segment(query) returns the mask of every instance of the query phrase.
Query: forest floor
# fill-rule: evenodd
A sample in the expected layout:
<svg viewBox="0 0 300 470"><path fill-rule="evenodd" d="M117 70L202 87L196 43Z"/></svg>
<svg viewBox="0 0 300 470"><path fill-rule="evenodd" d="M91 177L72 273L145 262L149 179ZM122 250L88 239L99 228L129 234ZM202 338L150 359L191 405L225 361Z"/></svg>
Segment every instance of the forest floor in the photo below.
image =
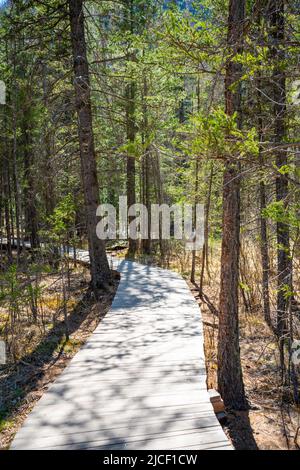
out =
<svg viewBox="0 0 300 470"><path fill-rule="evenodd" d="M54 380L59 375L109 310L118 284L117 275L114 290L96 302L88 294L89 274L83 266L72 271L70 281L71 289L68 301L68 319L70 335L69 342L65 338L65 326L63 314L58 307L58 299L62 297L60 278L58 274L47 274L43 279L43 326L24 322L20 325L19 350L20 358L16 365L0 366L0 449L8 448L15 434L36 403ZM245 386L251 408L249 412L229 413L225 429L236 449L297 449L300 445L300 410L293 405L289 390L281 388L276 340L264 321L260 310L254 313L242 314L240 334L241 353ZM211 311L205 302L200 302L197 289L190 283L191 290L201 307L204 326L208 388L217 388L217 342L218 318ZM218 292L218 283L205 284L205 293L213 304L217 306ZM0 310L0 332L4 321ZM188 279L188 271L184 271L184 277ZM53 314L58 313L53 324Z"/></svg>
<svg viewBox="0 0 300 470"><path fill-rule="evenodd" d="M243 374L246 392L251 408L248 412L241 412L229 413L225 427L225 431L236 449L283 450L289 450L300 449L300 410L292 402L290 391L280 386L280 371L278 365L277 345L274 336L263 320L262 313L258 312L246 315L240 320L240 340ZM211 312L206 303L199 300L198 291L191 283L191 289L201 308L204 327L206 364L207 368L207 387L217 389L217 357L218 317ZM216 288L206 288L205 293L213 303L217 306L217 295Z"/></svg>
<svg viewBox="0 0 300 470"><path fill-rule="evenodd" d="M70 282L71 288L67 304L68 308L68 326L70 337L66 342L64 317L59 305L62 295L62 285L58 274L50 274L43 276L43 324L35 325L28 321L24 321L19 325L20 333L18 340L18 353L20 357L15 365L9 364L5 366L0 366L0 449L7 449L12 441L15 434L37 402L56 378L68 364L82 345L88 338L108 311L110 307L118 285L118 277L116 273L114 285L110 293L105 294L97 301L92 298L88 289L89 279L88 271L83 266L72 270ZM0 332L4 319L3 312L0 312ZM55 321L52 320L55 314Z"/></svg>

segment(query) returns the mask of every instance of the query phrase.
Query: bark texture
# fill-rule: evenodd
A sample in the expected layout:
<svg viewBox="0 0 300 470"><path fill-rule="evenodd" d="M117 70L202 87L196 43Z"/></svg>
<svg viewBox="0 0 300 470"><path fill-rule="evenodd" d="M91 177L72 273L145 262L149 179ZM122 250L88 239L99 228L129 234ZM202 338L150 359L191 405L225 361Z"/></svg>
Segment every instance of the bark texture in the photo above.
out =
<svg viewBox="0 0 300 470"><path fill-rule="evenodd" d="M218 364L218 386L226 407L233 409L247 409L248 405L245 395L240 357L239 340L238 296L239 282L240 223L240 166L234 155L225 165L223 184L223 228L221 270L220 304L219 313ZM242 50L245 9L245 0L230 0L229 5L228 30L228 49L231 56L228 60L226 69L225 86L226 113L231 116L237 111L239 122L241 117L240 109L241 101L240 87L232 88L232 85L237 83L241 76L242 71L240 65L232 60L235 54Z"/></svg>
<svg viewBox="0 0 300 470"><path fill-rule="evenodd" d="M286 78L283 63L285 59L284 45L285 33L284 0L274 0L269 6L271 53L274 62L273 75L273 93L274 125L274 137L275 147L283 143L286 133L285 118L286 120ZM284 337L287 332L287 315L289 304L289 298L286 294L286 289L291 290L292 282L292 273L290 257L290 238L288 225L280 219L277 223L277 287L277 331L280 339L281 361L283 366L284 360L283 356L284 352ZM288 180L286 176L278 172L276 179L276 201L283 204L284 211L287 207L288 189ZM275 151L276 165L279 169L288 164L287 151L280 149Z"/></svg>
<svg viewBox="0 0 300 470"><path fill-rule="evenodd" d="M105 241L99 240L96 234L96 227L97 223L96 210L99 204L99 189L96 164L93 130L90 89L89 70L86 47L83 5L83 0L69 0L69 6L72 46L74 62L74 71L75 77L74 81L76 101L76 106L78 118L78 129L80 150L82 181L85 199L86 219L91 271L91 281L94 292L97 293L98 289L106 288L111 280L111 274L105 250Z"/></svg>

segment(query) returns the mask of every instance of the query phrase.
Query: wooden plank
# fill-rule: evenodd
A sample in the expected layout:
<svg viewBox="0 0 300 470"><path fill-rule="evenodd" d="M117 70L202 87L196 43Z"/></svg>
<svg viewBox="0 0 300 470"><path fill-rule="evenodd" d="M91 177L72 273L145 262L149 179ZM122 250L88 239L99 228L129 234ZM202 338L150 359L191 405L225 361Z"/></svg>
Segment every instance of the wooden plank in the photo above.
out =
<svg viewBox="0 0 300 470"><path fill-rule="evenodd" d="M210 400L213 406L215 413L222 413L226 410L225 409L224 403L219 393L214 389L209 389L208 391L210 398Z"/></svg>

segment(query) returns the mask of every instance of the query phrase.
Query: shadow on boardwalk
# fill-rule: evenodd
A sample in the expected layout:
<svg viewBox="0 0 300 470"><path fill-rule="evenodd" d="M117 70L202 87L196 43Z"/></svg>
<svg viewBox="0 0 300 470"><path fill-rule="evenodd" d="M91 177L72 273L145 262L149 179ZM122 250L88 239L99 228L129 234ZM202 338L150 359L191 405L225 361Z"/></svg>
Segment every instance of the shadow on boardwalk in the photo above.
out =
<svg viewBox="0 0 300 470"><path fill-rule="evenodd" d="M201 318L198 306L183 280L178 274L158 268L122 261L117 269L121 272L121 282L109 314L74 358L69 366L60 376L35 408L13 442L12 449L151 449L176 448L198 449L231 448L213 411L206 388L206 374L204 358Z"/></svg>

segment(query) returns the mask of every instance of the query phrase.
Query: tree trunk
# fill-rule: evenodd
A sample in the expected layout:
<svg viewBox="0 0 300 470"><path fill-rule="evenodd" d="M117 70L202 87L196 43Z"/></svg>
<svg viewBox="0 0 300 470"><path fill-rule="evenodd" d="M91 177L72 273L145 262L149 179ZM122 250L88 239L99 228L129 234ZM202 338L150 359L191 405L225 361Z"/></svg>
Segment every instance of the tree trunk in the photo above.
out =
<svg viewBox="0 0 300 470"><path fill-rule="evenodd" d="M271 321L270 303L269 280L270 265L268 241L267 221L263 214L263 212L267 205L266 194L266 186L263 177L263 168L264 160L262 150L262 145L260 144L259 149L259 160L262 173L262 178L259 185L259 204L260 214L259 218L260 222L260 233L261 237L260 242L260 246L262 269L262 281L263 307L264 317L266 322L270 328L274 328ZM258 134L259 142L263 142L263 112L261 102L262 98L260 90L257 94L258 106L257 105L258 116ZM258 89L261 90L262 86L262 81L259 76L258 83ZM259 14L259 25L261 20Z"/></svg>
<svg viewBox="0 0 300 470"><path fill-rule="evenodd" d="M260 183L260 223L261 241L260 246L261 250L262 270L262 278L263 300L263 305L264 317L267 324L272 328L270 309L269 281L269 275L270 267L269 254L267 232L267 226L265 217L262 216L262 212L266 207L266 191L265 184L262 180Z"/></svg>
<svg viewBox="0 0 300 470"><path fill-rule="evenodd" d="M274 0L270 5L270 10L269 14L270 22L271 54L274 61L273 78L273 94L274 126L274 140L277 146L284 142L286 131L285 127L286 109L286 81L285 72L283 68L283 61L285 60L284 43L285 33L284 0ZM280 343L281 364L284 368L284 338L288 330L287 326L288 308L290 300L285 289L291 291L292 279L292 270L290 258L290 244L289 227L285 222L278 220L276 229L277 237L277 330ZM283 208L287 209L288 183L288 179L283 175L278 172L276 176L276 201L283 204ZM288 163L286 150L275 150L276 161L276 165L279 169Z"/></svg>
<svg viewBox="0 0 300 470"><path fill-rule="evenodd" d="M136 134L135 111L135 106L136 84L132 78L126 87L126 131L128 143L134 144ZM136 203L136 183L135 185L136 172L135 157L129 153L127 155L127 166L126 170L127 178L127 210ZM127 5L126 28L130 33L133 33L134 25L134 20L133 1L130 0ZM128 235L128 257L134 257L137 245L137 241L132 238L129 230ZM129 52L128 56L128 60L133 60L135 55ZM128 224L130 224L135 217L133 216L128 216Z"/></svg>
<svg viewBox="0 0 300 470"><path fill-rule="evenodd" d="M45 208L45 212L48 219L52 215L55 207L55 196L54 189L55 187L53 179L52 157L54 153L54 138L53 123L51 117L51 108L49 104L48 96L49 92L48 75L48 71L46 63L42 65L43 83L43 101L47 114L48 120L44 122L43 137L43 144L44 148L43 157L43 169L45 181L43 197L44 201Z"/></svg>
<svg viewBox="0 0 300 470"><path fill-rule="evenodd" d="M21 213L20 192L19 177L18 173L17 150L17 134L15 108L12 109L14 114L13 119L13 182L15 201L16 220L17 250L17 258L18 262L21 250L21 242L20 219Z"/></svg>
<svg viewBox="0 0 300 470"><path fill-rule="evenodd" d="M106 287L111 281L111 273L105 250L105 241L99 240L96 234L96 228L97 222L96 211L99 204L99 193L93 131L90 90L89 71L86 48L83 4L83 0L69 0L69 7L71 31L71 36L74 64L74 73L75 77L74 81L77 113L78 117L78 128L80 152L82 178L85 202L86 218L89 249L91 277L91 283L94 293L97 294L98 290Z"/></svg>
<svg viewBox="0 0 300 470"><path fill-rule="evenodd" d="M248 405L245 395L240 357L239 338L238 300L239 278L240 223L240 164L233 159L228 161L225 167L223 183L223 235L222 242L221 277L219 320L218 355L218 386L226 407L233 409L247 409ZM240 52L242 48L245 11L245 0L230 0L229 5L228 32L228 48L233 55ZM230 116L240 111L241 97L239 85L237 91L233 90L232 86L241 76L242 71L240 65L234 62L231 57L228 62L226 67L225 88L226 113Z"/></svg>
<svg viewBox="0 0 300 470"><path fill-rule="evenodd" d="M199 295L201 299L203 295L203 290L204 278L205 266L208 276L210 277L208 262L208 253L209 231L209 217L210 213L211 199L213 180L213 163L211 163L208 185L207 196L205 207L204 230L204 242L202 250L202 255L200 275L199 288Z"/></svg>
<svg viewBox="0 0 300 470"><path fill-rule="evenodd" d="M32 249L36 249L39 247L38 224L38 216L36 207L34 178L33 163L34 165L33 158L31 140L31 136L30 134L31 130L29 125L30 121L30 111L25 117L22 131L24 142L24 174L26 182L26 188L24 192L25 200L25 232L29 239Z"/></svg>
<svg viewBox="0 0 300 470"><path fill-rule="evenodd" d="M160 205L163 204L164 200L163 193L163 187L161 175L160 160L160 156L158 150L156 150L154 161L154 173L153 177L154 185L155 189L156 203ZM163 264L164 264L165 252L165 240L163 240L162 235L162 225L161 216L159 219L159 238L158 242L159 242L160 255L162 263Z"/></svg>
<svg viewBox="0 0 300 470"><path fill-rule="evenodd" d="M8 150L9 160L7 166L7 180L8 188L7 186L8 192L9 207L11 226L11 233L12 245L16 244L15 243L14 219L14 213L12 191L11 170L10 166L11 152L11 148L9 144L8 146Z"/></svg>
<svg viewBox="0 0 300 470"><path fill-rule="evenodd" d="M260 245L261 256L262 270L262 280L263 302L263 306L264 316L265 320L269 327L273 328L272 327L270 308L269 279L270 266L269 253L267 230L267 224L266 219L263 215L263 211L266 207L267 204L266 199L266 190L265 183L261 179L259 187L259 196L260 218L260 232L261 236ZM259 116L259 141L261 142L263 137L262 132L262 120ZM259 155L261 167L263 169L263 161L262 150L260 146Z"/></svg>
<svg viewBox="0 0 300 470"><path fill-rule="evenodd" d="M135 120L134 116L135 110L135 86L134 82L132 82L126 86L126 97L127 101L126 108L126 125L127 139L129 143L134 143L135 139ZM127 206L128 210L133 205L136 203L135 174L135 157L127 153L127 166L126 170L127 174ZM136 241L130 235L128 232L129 239L128 244L128 254L130 257L135 255L136 249ZM129 225L135 217L130 215L128 218Z"/></svg>
<svg viewBox="0 0 300 470"><path fill-rule="evenodd" d="M194 190L195 192L194 196L195 214L193 222L194 228L196 225L196 207L198 202L199 180L199 159L197 155L196 159L195 168L195 186ZM191 283L195 284L196 259L196 250L192 250L192 255L191 274L190 279ZM200 111L200 78L198 75L197 84L197 90L196 88L197 96L197 108L198 114ZM204 264L204 257L202 257L202 261ZM203 250L205 250L204 246L203 245Z"/></svg>
<svg viewBox="0 0 300 470"><path fill-rule="evenodd" d="M264 160L262 143L264 138L264 132L263 95L262 93L265 86L265 80L263 80L260 72L258 72L257 83L257 113L258 117L257 122L259 146L259 159L261 174L261 178L259 184L259 215L260 237L260 248L262 271L262 299L264 318L269 327L273 329L271 318L269 282L270 272L270 263L268 239L267 219L263 216L263 211L265 210L267 205L266 186L264 179ZM254 12L258 28L259 40L260 40L264 33L263 26L268 20L267 10L265 1L262 1L255 5L256 8ZM261 21L264 17L264 22Z"/></svg>
<svg viewBox="0 0 300 470"><path fill-rule="evenodd" d="M150 147L147 142L149 137L149 132L148 109L147 103L148 87L147 78L144 74L143 81L142 106L143 114L143 126L142 139L144 150L144 154L142 158L143 192L143 203L147 209L148 236L148 238L142 240L142 250L145 255L150 255L151 251L151 237L150 233L151 219L151 213L150 190L150 165L151 151Z"/></svg>
<svg viewBox="0 0 300 470"><path fill-rule="evenodd" d="M17 111L16 107L17 101L17 95L16 90L12 98L13 103L12 104L12 113L13 145L13 183L15 202L16 221L17 249L17 259L19 263L19 258L21 250L21 240L20 221L21 213L20 190L19 177L17 157ZM15 61L14 63L14 75L15 73Z"/></svg>
<svg viewBox="0 0 300 470"><path fill-rule="evenodd" d="M194 199L194 213L193 222L194 228L196 225L196 209L198 202L199 181L199 161L198 157L196 157L195 168L195 183L194 192L195 190ZM196 262L196 250L192 250L192 255L191 274L190 279L191 283L195 284L195 280Z"/></svg>
<svg viewBox="0 0 300 470"><path fill-rule="evenodd" d="M9 206L9 194L8 185L9 187L8 178L9 178L8 165L9 161L6 155L2 162L3 167L2 171L3 177L3 186L4 212L5 226L7 242L7 251L8 263L12 263L13 258L12 257L12 243L13 243L11 231L11 226ZM5 151L8 152L8 144L6 139Z"/></svg>

